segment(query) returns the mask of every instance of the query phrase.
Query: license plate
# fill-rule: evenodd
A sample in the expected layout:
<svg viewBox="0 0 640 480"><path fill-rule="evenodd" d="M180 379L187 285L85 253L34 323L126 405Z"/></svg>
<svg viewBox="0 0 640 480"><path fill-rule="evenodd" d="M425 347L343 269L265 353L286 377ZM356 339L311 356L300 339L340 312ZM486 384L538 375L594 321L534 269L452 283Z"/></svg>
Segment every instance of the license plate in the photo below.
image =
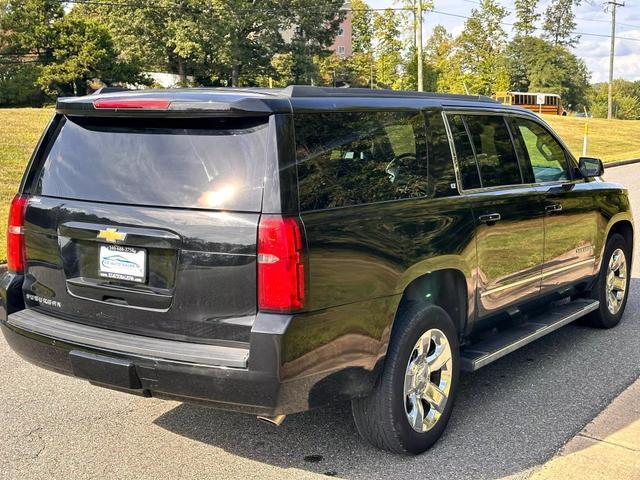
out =
<svg viewBox="0 0 640 480"><path fill-rule="evenodd" d="M99 276L107 278L142 283L146 282L146 250L114 245L101 245L99 253Z"/></svg>

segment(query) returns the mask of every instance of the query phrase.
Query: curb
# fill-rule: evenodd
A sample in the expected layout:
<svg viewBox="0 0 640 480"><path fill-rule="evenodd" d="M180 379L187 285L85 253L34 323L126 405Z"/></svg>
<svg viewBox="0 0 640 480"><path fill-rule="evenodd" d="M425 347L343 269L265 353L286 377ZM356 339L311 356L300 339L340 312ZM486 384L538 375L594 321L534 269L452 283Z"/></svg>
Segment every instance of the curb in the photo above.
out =
<svg viewBox="0 0 640 480"><path fill-rule="evenodd" d="M626 165L638 163L640 163L640 158L635 158L637 159L622 160L618 161L608 162L604 164L605 169L607 169L613 167L621 166Z"/></svg>

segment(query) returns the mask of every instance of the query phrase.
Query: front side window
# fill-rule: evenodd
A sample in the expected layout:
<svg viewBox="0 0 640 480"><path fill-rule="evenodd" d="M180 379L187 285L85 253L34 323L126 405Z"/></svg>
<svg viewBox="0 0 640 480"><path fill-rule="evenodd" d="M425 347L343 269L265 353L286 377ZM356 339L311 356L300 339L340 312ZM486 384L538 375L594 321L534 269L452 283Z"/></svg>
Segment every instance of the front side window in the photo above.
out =
<svg viewBox="0 0 640 480"><path fill-rule="evenodd" d="M517 131L525 148L525 152L533 170L535 181L539 183L566 180L570 179L567 167L567 162L564 150L555 138L541 125L536 122L530 120L519 118L514 118L514 122Z"/></svg>
<svg viewBox="0 0 640 480"><path fill-rule="evenodd" d="M300 209L306 211L407 198L416 198L428 195L429 191L424 118L420 112L346 112L297 114L295 120L296 153L298 166Z"/></svg>

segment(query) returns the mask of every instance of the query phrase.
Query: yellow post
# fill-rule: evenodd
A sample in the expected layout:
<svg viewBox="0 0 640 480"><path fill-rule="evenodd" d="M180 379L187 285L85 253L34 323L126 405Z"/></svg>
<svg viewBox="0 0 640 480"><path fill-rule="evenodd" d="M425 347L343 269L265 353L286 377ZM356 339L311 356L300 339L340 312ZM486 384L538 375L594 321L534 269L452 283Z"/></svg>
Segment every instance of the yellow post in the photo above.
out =
<svg viewBox="0 0 640 480"><path fill-rule="evenodd" d="M269 88L273 88L273 81L272 77L269 77Z"/></svg>
<svg viewBox="0 0 640 480"><path fill-rule="evenodd" d="M585 117L584 135L583 142L583 147L582 156L585 157L587 156L588 138L588 132L589 120L588 113L586 109L586 107L584 107Z"/></svg>

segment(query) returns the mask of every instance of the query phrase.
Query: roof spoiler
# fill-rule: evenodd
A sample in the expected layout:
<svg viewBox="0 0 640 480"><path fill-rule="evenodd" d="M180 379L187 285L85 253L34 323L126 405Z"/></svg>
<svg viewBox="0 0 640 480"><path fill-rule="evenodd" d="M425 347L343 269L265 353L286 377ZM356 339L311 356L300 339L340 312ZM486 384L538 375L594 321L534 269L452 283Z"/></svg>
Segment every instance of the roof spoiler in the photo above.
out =
<svg viewBox="0 0 640 480"><path fill-rule="evenodd" d="M81 97L59 98L56 105L56 110L59 114L82 116L156 116L171 117L194 116L265 116L277 113L291 113L291 105L287 99L274 97L269 98L249 97L238 95L226 95L222 94L215 100L195 94L176 94L149 91L142 93L127 92L120 95L115 93L92 95Z"/></svg>

